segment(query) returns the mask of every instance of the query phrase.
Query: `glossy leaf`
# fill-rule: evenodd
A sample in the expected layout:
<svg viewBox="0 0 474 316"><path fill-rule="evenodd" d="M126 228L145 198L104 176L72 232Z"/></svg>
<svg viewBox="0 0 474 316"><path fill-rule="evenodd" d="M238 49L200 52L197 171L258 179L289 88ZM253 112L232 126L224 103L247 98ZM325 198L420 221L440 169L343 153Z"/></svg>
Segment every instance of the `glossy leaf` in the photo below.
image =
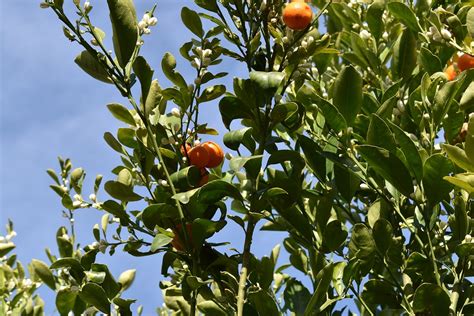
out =
<svg viewBox="0 0 474 316"><path fill-rule="evenodd" d="M452 185L445 181L443 181L443 177L448 175L454 171L454 168L450 160L449 160L440 154L435 154L428 158L425 162L423 166L423 186L426 196L430 202L434 205L444 199L448 197L448 193L452 190Z"/></svg>
<svg viewBox="0 0 474 316"><path fill-rule="evenodd" d="M431 315L436 316L448 315L449 313L450 299L447 293L439 286L435 284L423 283L416 290L413 299L413 310L416 312L431 312Z"/></svg>
<svg viewBox="0 0 474 316"><path fill-rule="evenodd" d="M338 76L334 84L334 97L333 95L334 104L350 126L354 120L356 116L360 111L362 104L362 79L358 71L353 66L348 66L343 69Z"/></svg>
<svg viewBox="0 0 474 316"><path fill-rule="evenodd" d="M88 283L84 285L78 295L87 303L95 307L102 312L106 314L110 314L110 310L111 308L110 303L104 290L102 287L94 283Z"/></svg>
<svg viewBox="0 0 474 316"><path fill-rule="evenodd" d="M109 75L102 64L98 61L96 56L91 55L89 51L84 50L75 58L75 62L81 69L94 78L100 81L107 83L112 83L113 81L111 80Z"/></svg>

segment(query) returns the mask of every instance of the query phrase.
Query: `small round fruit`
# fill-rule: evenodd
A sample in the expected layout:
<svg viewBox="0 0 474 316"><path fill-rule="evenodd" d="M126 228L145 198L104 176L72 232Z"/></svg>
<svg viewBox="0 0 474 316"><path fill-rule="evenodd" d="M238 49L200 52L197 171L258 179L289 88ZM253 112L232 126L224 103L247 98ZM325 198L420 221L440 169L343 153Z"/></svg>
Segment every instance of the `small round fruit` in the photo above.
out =
<svg viewBox="0 0 474 316"><path fill-rule="evenodd" d="M191 148L188 152L188 156L190 164L195 166L199 168L203 168L207 166L209 162L210 158L210 155L207 149L202 146L198 146Z"/></svg>
<svg viewBox="0 0 474 316"><path fill-rule="evenodd" d="M175 234L171 242L171 244L176 250L180 251L184 251L185 247L185 240L184 233L182 229L182 224L178 224L175 229L173 229L174 234ZM187 235L189 239L190 243L192 240L192 226L191 222L186 224Z"/></svg>
<svg viewBox="0 0 474 316"><path fill-rule="evenodd" d="M449 65L445 70L444 72L448 80L451 81L455 79L457 75L457 72L454 66L455 65Z"/></svg>
<svg viewBox="0 0 474 316"><path fill-rule="evenodd" d="M209 161L206 167L213 168L214 168L221 164L224 158L224 153L221 147L216 143L211 141L206 141L208 142L204 142L201 146L205 148L208 151L209 155Z"/></svg>
<svg viewBox="0 0 474 316"><path fill-rule="evenodd" d="M474 68L474 56L472 56L468 54L464 54L458 58L457 65L459 70L462 71L469 69Z"/></svg>
<svg viewBox="0 0 474 316"><path fill-rule="evenodd" d="M286 26L294 30L302 30L309 26L312 20L313 14L312 10L311 10L310 6L303 1L295 1L286 5L283 11L283 20Z"/></svg>

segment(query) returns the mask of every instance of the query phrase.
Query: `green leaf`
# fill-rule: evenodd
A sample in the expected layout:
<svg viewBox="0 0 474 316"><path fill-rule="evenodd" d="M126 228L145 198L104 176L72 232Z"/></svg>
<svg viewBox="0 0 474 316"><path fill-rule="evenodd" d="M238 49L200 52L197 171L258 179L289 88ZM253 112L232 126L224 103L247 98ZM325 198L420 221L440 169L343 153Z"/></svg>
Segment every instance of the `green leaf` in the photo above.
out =
<svg viewBox="0 0 474 316"><path fill-rule="evenodd" d="M474 7L469 10L467 15L466 17L466 21L467 29L470 35L470 36L474 38Z"/></svg>
<svg viewBox="0 0 474 316"><path fill-rule="evenodd" d="M254 141L252 137L252 127L247 127L242 129L234 130L229 132L224 135L223 140L225 146L233 150L238 150L240 145L244 145L250 152L254 152L256 146Z"/></svg>
<svg viewBox="0 0 474 316"><path fill-rule="evenodd" d="M438 56L435 55L435 54L425 47L421 47L419 57L418 55L419 62L422 66L424 70L425 70L431 75L437 72L443 71L442 70L442 65L440 60Z"/></svg>
<svg viewBox="0 0 474 316"><path fill-rule="evenodd" d="M101 273L101 272L105 273L105 277L101 285L107 296L107 297L111 299L117 295L120 290L120 286L116 281L112 274L110 272L107 265L103 264L92 263L91 268L92 272Z"/></svg>
<svg viewBox="0 0 474 316"><path fill-rule="evenodd" d="M141 200L143 197L133 192L133 188L122 183L114 181L109 181L105 183L104 188L108 194L114 198L115 198L122 201L128 202Z"/></svg>
<svg viewBox="0 0 474 316"><path fill-rule="evenodd" d="M372 168L404 195L408 196L414 191L410 174L402 162L395 154L391 153L385 149L379 147L368 145L363 145L361 146L356 146L357 150L368 163L370 168Z"/></svg>
<svg viewBox="0 0 474 316"><path fill-rule="evenodd" d="M106 132L105 134L104 132L104 139L109 146L116 151L121 154L123 153L123 149L122 146L110 132Z"/></svg>
<svg viewBox="0 0 474 316"><path fill-rule="evenodd" d="M471 82L466 90L463 94L460 101L460 108L465 111L468 111L474 109L474 82Z"/></svg>
<svg viewBox="0 0 474 316"><path fill-rule="evenodd" d="M82 281L85 275L84 273L84 269L78 260L73 258L61 258L54 262L50 267L50 269L56 269L67 268L69 269L69 273L78 281Z"/></svg>
<svg viewBox="0 0 474 316"><path fill-rule="evenodd" d="M457 245L455 250L456 254L462 258L474 255L474 243L470 242L468 243L464 243Z"/></svg>
<svg viewBox="0 0 474 316"><path fill-rule="evenodd" d="M56 286L55 285L55 280L53 275L48 266L42 261L35 259L33 259L31 263L31 264L36 275L49 287L53 290L55 290Z"/></svg>
<svg viewBox="0 0 474 316"><path fill-rule="evenodd" d="M220 100L219 104L219 108L222 118L223 123L227 129L230 129L230 125L233 120L247 118L252 119L252 114L250 110L241 100L236 97L232 96L226 96Z"/></svg>
<svg viewBox="0 0 474 316"><path fill-rule="evenodd" d="M319 180L324 181L326 180L326 159L319 153L323 150L315 142L306 136L300 135L298 141L302 149L305 156L306 163L317 177Z"/></svg>
<svg viewBox="0 0 474 316"><path fill-rule="evenodd" d="M286 307L293 313L298 316L303 314L311 298L311 295L308 289L299 281L293 278L287 281L285 289L283 295Z"/></svg>
<svg viewBox="0 0 474 316"><path fill-rule="evenodd" d="M173 83L180 88L185 89L187 89L187 86L186 82L182 76L179 72L175 71L176 65L176 60L174 56L170 53L166 52L163 57L161 64L164 73L169 80Z"/></svg>
<svg viewBox="0 0 474 316"><path fill-rule="evenodd" d="M362 297L366 303L370 306L375 306L379 304L383 306L388 306L392 308L396 308L400 306L397 298L398 296L390 283L382 279L372 279L367 281L364 285L364 289L362 293Z"/></svg>
<svg viewBox="0 0 474 316"><path fill-rule="evenodd" d="M333 273L334 265L332 264L328 264L319 272L316 278L319 282L315 291L309 302L303 315L308 316L312 315L316 312L320 312L322 311L321 307L325 302L328 289L331 282Z"/></svg>
<svg viewBox="0 0 474 316"><path fill-rule="evenodd" d="M274 299L267 292L263 290L259 290L257 291L252 291L248 293L248 298L249 300L257 311L259 315L274 316L280 315L277 304Z"/></svg>
<svg viewBox="0 0 474 316"><path fill-rule="evenodd" d="M423 166L423 180L422 180L424 192L427 198L431 203L432 206L438 203L444 199L449 198L448 195L452 188L452 184L443 181L443 177L448 175L454 171L454 167L450 160L440 154L436 154L429 157L425 162Z"/></svg>
<svg viewBox="0 0 474 316"><path fill-rule="evenodd" d="M467 171L471 171L474 172L474 165L469 159L466 154L464 150L456 146L451 145L447 144L442 144L441 146L448 156L450 160L456 164L459 167Z"/></svg>
<svg viewBox="0 0 474 316"><path fill-rule="evenodd" d="M453 176L447 176L443 177L443 179L456 186L465 190L470 194L474 193L474 174L470 173L466 173L462 174L457 174Z"/></svg>
<svg viewBox="0 0 474 316"><path fill-rule="evenodd" d="M160 248L165 246L169 244L173 239L173 238L168 236L164 234L157 234L153 239L152 244L150 248L151 251L154 252Z"/></svg>
<svg viewBox="0 0 474 316"><path fill-rule="evenodd" d="M6 242L8 243L0 243L0 256L2 256L2 257L6 255L12 250L15 248L15 244L11 242Z"/></svg>
<svg viewBox="0 0 474 316"><path fill-rule="evenodd" d="M283 72L274 72L254 71L250 71L250 80L258 87L263 90L267 90L274 91L279 87L283 80L285 76Z"/></svg>
<svg viewBox="0 0 474 316"><path fill-rule="evenodd" d="M394 16L399 20L407 27L412 31L416 33L416 32L421 31L420 30L415 14L406 4L399 2L391 2L387 4L387 7L390 12Z"/></svg>
<svg viewBox="0 0 474 316"><path fill-rule="evenodd" d="M97 57L92 55L88 51L84 50L75 58L75 62L81 69L94 78L100 81L107 83L113 83L109 75L103 65L98 62Z"/></svg>
<svg viewBox="0 0 474 316"><path fill-rule="evenodd" d="M172 220L176 220L179 218L178 211L173 205L162 203L157 204L152 204L145 208L142 213L142 220L144 224L148 229L153 230L155 229L155 226L162 226L162 220L168 218Z"/></svg>
<svg viewBox="0 0 474 316"><path fill-rule="evenodd" d="M468 123L468 130L466 135L465 144L465 152L472 165L474 165L474 115L470 115L470 117Z"/></svg>
<svg viewBox="0 0 474 316"><path fill-rule="evenodd" d="M142 101L144 104L147 99L153 77L154 71L147 62L145 58L139 55L134 62L133 66L133 70L140 82L142 94Z"/></svg>
<svg viewBox="0 0 474 316"><path fill-rule="evenodd" d="M186 7L183 7L181 11L181 18L185 26L192 32L200 38L202 38L204 34L204 30L203 29L201 20L198 14L194 11Z"/></svg>
<svg viewBox="0 0 474 316"><path fill-rule="evenodd" d="M64 289L58 291L56 297L56 306L58 310L58 312L62 315L68 315L69 312L73 310L76 303L76 299L78 295L78 293L73 291L70 289Z"/></svg>
<svg viewBox="0 0 474 316"><path fill-rule="evenodd" d="M389 248L392 242L393 229L390 223L386 219L380 218L375 223L373 227L373 235L376 246L379 252L384 255Z"/></svg>
<svg viewBox="0 0 474 316"><path fill-rule="evenodd" d="M358 223L353 226L351 233L351 239L349 245L349 258L356 258L360 261L361 267L364 271L363 270L364 274L368 272L371 268L373 264L376 250L376 245L371 232L368 227L360 223Z"/></svg>
<svg viewBox="0 0 474 316"><path fill-rule="evenodd" d="M214 100L218 98L223 95L226 91L226 89L225 85L214 85L216 86L211 86L206 88L201 94L198 99L199 103L202 103Z"/></svg>
<svg viewBox="0 0 474 316"><path fill-rule="evenodd" d="M195 166L191 166L184 168L172 174L171 174L170 178L174 185L181 189L188 189L197 185L199 182L201 178L201 174L200 169Z"/></svg>
<svg viewBox="0 0 474 316"><path fill-rule="evenodd" d="M443 316L449 314L450 299L447 293L439 286L435 284L423 283L416 290L413 299L413 312L431 312L431 315L436 316Z"/></svg>
<svg viewBox="0 0 474 316"><path fill-rule="evenodd" d="M353 172L349 168L345 167L335 164L334 167L334 176L337 188L343 198L348 202L350 202L354 196L355 192L359 189L360 183L360 178Z"/></svg>
<svg viewBox="0 0 474 316"><path fill-rule="evenodd" d="M385 121L376 114L372 114L369 125L369 128L367 134L367 142L372 145L384 148L393 153L395 153L397 147L395 143L395 140L390 129Z"/></svg>
<svg viewBox="0 0 474 316"><path fill-rule="evenodd" d="M102 312L106 314L110 314L110 303L104 290L102 287L94 283L86 283L82 288L79 294L80 298L89 304L95 307Z"/></svg>
<svg viewBox="0 0 474 316"><path fill-rule="evenodd" d="M356 116L360 111L362 104L363 95L362 94L362 78L357 70L353 66L348 66L341 71L335 81L333 91L333 100L334 104L345 119L348 125L352 124Z"/></svg>
<svg viewBox="0 0 474 316"><path fill-rule="evenodd" d="M123 105L115 103L111 103L113 104L108 104L107 106L109 110L115 118L130 125L135 126L136 124L135 120L128 109L123 106Z"/></svg>
<svg viewBox="0 0 474 316"><path fill-rule="evenodd" d="M407 166L418 181L421 181L423 174L422 161L420 155L416 146L411 138L407 135L405 131L398 126L389 121L387 121L394 135L396 141L399 147L403 153L408 164Z"/></svg>
<svg viewBox="0 0 474 316"><path fill-rule="evenodd" d="M199 6L205 9L213 12L217 12L218 10L217 0L195 0L195 3Z"/></svg>
<svg viewBox="0 0 474 316"><path fill-rule="evenodd" d="M405 29L395 44L392 63L392 70L397 76L399 78L406 80L410 77L412 73L416 66L418 53L417 52L417 39L414 33L408 29Z"/></svg>
<svg viewBox="0 0 474 316"><path fill-rule="evenodd" d="M385 7L385 5L384 1L374 1L369 7L367 11L366 19L371 33L373 34L375 38L379 39L383 33L384 25L382 18Z"/></svg>
<svg viewBox="0 0 474 316"><path fill-rule="evenodd" d="M338 249L345 241L348 235L348 233L344 228L342 223L338 220L335 220L328 223L324 231L323 236L323 247L326 247L328 251L326 252L332 252Z"/></svg>
<svg viewBox="0 0 474 316"><path fill-rule="evenodd" d="M138 38L138 28L135 8L133 0L107 0L110 13L110 19L112 24L113 36L113 42L115 53L119 64L123 69L130 60L133 54Z"/></svg>

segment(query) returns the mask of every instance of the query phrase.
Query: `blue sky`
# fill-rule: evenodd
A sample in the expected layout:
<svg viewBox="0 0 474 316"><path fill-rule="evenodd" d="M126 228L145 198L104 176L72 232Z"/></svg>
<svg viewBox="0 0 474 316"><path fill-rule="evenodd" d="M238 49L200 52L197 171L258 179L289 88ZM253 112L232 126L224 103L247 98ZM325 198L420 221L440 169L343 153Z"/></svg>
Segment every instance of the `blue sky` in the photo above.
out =
<svg viewBox="0 0 474 316"><path fill-rule="evenodd" d="M47 261L43 248L48 247L55 251L55 232L59 226L69 224L61 216L62 207L56 194L48 187L51 181L44 170L51 168L57 169L57 155L71 158L75 167L83 167L88 173L84 191L85 197L89 194L95 174L104 174L104 180L112 178L111 170L120 163L119 157L104 143L102 136L107 131L114 133L122 125L111 116L105 105L112 102L126 103L112 85L103 84L89 77L74 64L73 59L81 51L80 47L68 41L63 35L60 23L51 11L39 9L39 1L25 0L1 0L0 5L0 152L0 223L3 228L8 218L13 219L18 235L15 240L17 246L16 253L24 264L35 258ZM168 85L159 68L161 58L166 51L172 52L178 59L178 66L186 78L193 78L194 72L179 56L179 47L192 36L180 22L180 9L184 5L194 8L192 0L157 0L158 25L152 29L152 34L146 37L142 53L148 60L155 70L155 75L164 86ZM162 304L159 287L161 256L135 258L118 250L113 257L98 255L98 262L107 263L116 277L126 269L136 268L138 272L135 283L127 293L128 297L137 299L145 308L144 315L153 315L154 308ZM99 221L102 214L95 210L83 210L76 213L76 227L79 242L84 245L93 241L92 226ZM282 240L272 233L257 233L254 242L254 249L259 256L269 253L272 247ZM105 1L92 0L93 10L92 16L97 25L106 31L110 41L111 35ZM202 115L210 124L221 131L221 135L210 139L222 143L223 130L216 102L203 105ZM243 233L234 225L230 224L217 240L231 240L234 248L241 249ZM220 67L231 74L221 82L229 86L233 76L247 77L244 66L225 61ZM41 289L40 293L47 303L46 314L51 316L54 311L54 297L49 289ZM137 16L141 16L155 2L136 0ZM103 193L98 199L107 199Z"/></svg>

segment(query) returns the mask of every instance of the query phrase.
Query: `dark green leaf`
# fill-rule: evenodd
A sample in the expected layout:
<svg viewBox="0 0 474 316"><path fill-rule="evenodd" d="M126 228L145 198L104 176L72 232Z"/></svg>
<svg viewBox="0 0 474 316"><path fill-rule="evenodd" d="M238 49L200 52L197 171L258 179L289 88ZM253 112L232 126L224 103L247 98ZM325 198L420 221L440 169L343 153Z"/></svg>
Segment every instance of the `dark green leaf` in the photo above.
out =
<svg viewBox="0 0 474 316"><path fill-rule="evenodd" d="M371 168L372 168L404 195L409 196L413 191L413 186L410 174L400 159L395 154L391 153L385 149L379 147L367 145L357 146L357 150L368 163Z"/></svg>
<svg viewBox="0 0 474 316"><path fill-rule="evenodd" d="M102 312L106 314L110 314L110 303L104 290L102 287L94 283L86 283L82 288L79 294L80 298L89 304L95 307Z"/></svg>
<svg viewBox="0 0 474 316"><path fill-rule="evenodd" d="M74 309L74 305L76 304L76 300L78 293L73 291L69 289L62 289L64 290L59 290L56 296L56 307L61 315L68 315L68 313Z"/></svg>
<svg viewBox="0 0 474 316"><path fill-rule="evenodd" d="M388 10L407 27L412 31L416 33L420 30L415 14L406 4L399 2L390 2L387 6Z"/></svg>
<svg viewBox="0 0 474 316"><path fill-rule="evenodd" d="M431 312L431 315L436 316L443 316L449 314L450 299L447 293L439 286L435 284L423 283L416 290L413 299L413 308L414 312Z"/></svg>
<svg viewBox="0 0 474 316"><path fill-rule="evenodd" d="M110 196L119 200L127 202L134 201L138 201L142 199L143 197L133 192L133 188L130 187L119 182L113 181L107 181L109 182L105 183L104 188Z"/></svg>
<svg viewBox="0 0 474 316"><path fill-rule="evenodd" d="M362 104L362 78L357 70L353 66L348 66L343 69L338 76L334 84L333 99L334 104L345 119L348 125L352 124L356 116L360 111Z"/></svg>
<svg viewBox="0 0 474 316"><path fill-rule="evenodd" d="M428 158L425 162L423 166L423 180L422 180L424 191L428 200L434 205L448 197L448 193L452 190L452 185L444 180L443 182L443 177L448 175L453 172L454 172L454 168L450 160L440 154L435 154Z"/></svg>
<svg viewBox="0 0 474 316"><path fill-rule="evenodd" d="M119 120L128 124L134 126L136 125L135 120L131 114L128 109L121 105L116 103L111 103L113 104L108 104L107 106L109 110L113 115L113 116Z"/></svg>
<svg viewBox="0 0 474 316"><path fill-rule="evenodd" d="M392 70L396 73L397 77L402 79L407 80L411 75L416 66L418 53L417 52L417 39L414 33L410 29L405 29L395 44L392 65ZM404 4L398 3L404 6Z"/></svg>
<svg viewBox="0 0 474 316"><path fill-rule="evenodd" d="M54 277L48 266L43 262L39 260L35 259L33 259L31 263L31 264L36 275L49 287L53 290L56 288L55 283Z"/></svg>
<svg viewBox="0 0 474 316"><path fill-rule="evenodd" d="M110 18L112 23L113 37L113 43L115 52L119 64L123 69L130 60L137 44L138 36L138 28L135 8L133 0L107 0L110 13Z"/></svg>
<svg viewBox="0 0 474 316"><path fill-rule="evenodd" d="M111 83L113 82L110 78L107 72L102 64L100 64L96 57L92 55L86 50L82 52L75 58L75 62L81 69L94 78L100 81L107 83Z"/></svg>
<svg viewBox="0 0 474 316"><path fill-rule="evenodd" d="M181 11L181 18L185 26L192 32L200 38L202 38L204 34L202 23L198 14L194 11L186 7L183 7Z"/></svg>
<svg viewBox="0 0 474 316"><path fill-rule="evenodd" d="M379 252L384 255L389 248L392 242L392 237L393 229L390 223L385 219L381 218L376 221L373 227L373 235L376 246Z"/></svg>

